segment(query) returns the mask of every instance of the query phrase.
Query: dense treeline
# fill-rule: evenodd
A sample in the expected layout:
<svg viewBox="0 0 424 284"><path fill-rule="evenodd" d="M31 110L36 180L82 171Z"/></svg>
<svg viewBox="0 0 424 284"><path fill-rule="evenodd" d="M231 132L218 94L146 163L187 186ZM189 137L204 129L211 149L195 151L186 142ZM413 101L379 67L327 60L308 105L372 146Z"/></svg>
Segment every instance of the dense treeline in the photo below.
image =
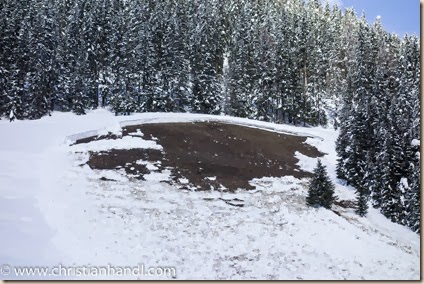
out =
<svg viewBox="0 0 424 284"><path fill-rule="evenodd" d="M356 188L358 193L358 211L361 216L367 213L367 202L370 196L374 208L380 208L382 213L393 221L409 226L416 232L420 232L420 75L420 49L417 37L406 36L402 42L395 36L385 33L380 26L369 27L362 19L357 25L357 42L352 51L355 56L351 64L352 71L347 74L347 90L344 96L340 116L340 133L336 148L339 156L337 172L338 176Z"/></svg>
<svg viewBox="0 0 424 284"><path fill-rule="evenodd" d="M389 218L419 231L420 217L420 155L419 148L420 126L419 92L420 68L419 64L420 48L418 38L407 36L402 39L385 31L378 19L372 24L366 23L364 15L359 18L352 9L341 10L336 6L321 6L319 0L182 0L165 1L143 0L45 0L19 1L5 0L0 2L0 115L12 119L36 119L54 110L71 111L83 115L87 109L108 105L117 113L160 111L171 112L221 113L273 122L309 125L325 125L329 116L340 131L337 147L339 158L337 174L358 190L358 212L364 216L369 200Z"/></svg>
<svg viewBox="0 0 424 284"><path fill-rule="evenodd" d="M268 0L264 1L185 0L171 1L136 0L101 0L97 1L75 0L58 1L38 0L23 3L6 0L1 2L1 66L1 116L32 119L41 117L53 110L73 111L81 115L87 109L109 104L117 113L155 111L185 111L216 114L223 113L269 121L316 125L326 123L325 100L339 92L339 75L345 78L344 69L348 59L342 50L352 43L342 21L349 21L338 8L322 7L319 0L309 2Z"/></svg>

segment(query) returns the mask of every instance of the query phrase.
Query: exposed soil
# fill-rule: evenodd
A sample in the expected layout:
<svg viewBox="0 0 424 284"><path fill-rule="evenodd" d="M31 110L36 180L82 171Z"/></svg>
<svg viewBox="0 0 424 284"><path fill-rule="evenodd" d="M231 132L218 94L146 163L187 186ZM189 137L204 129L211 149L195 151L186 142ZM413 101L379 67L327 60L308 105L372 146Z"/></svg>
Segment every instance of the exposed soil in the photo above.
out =
<svg viewBox="0 0 424 284"><path fill-rule="evenodd" d="M140 179L149 172L145 165L137 164L137 160L160 162L155 164L160 170L167 168L171 169L174 183L179 183L180 178L188 178L190 186L195 186L198 190L223 189L223 187L231 191L241 188L248 189L255 188L248 182L254 178L269 177L279 177L287 175L291 175L297 178L310 177L310 173L302 171L296 164L299 160L294 157L296 150L309 157L319 157L323 155L315 148L305 143L306 137L291 135L242 126L213 122L198 122L190 123L145 124L125 127L122 132L122 136L131 135L139 130L144 134L142 139L149 140L154 140L163 147L163 151L147 149L113 150L108 152L90 153L89 166L94 169L125 169L126 173ZM105 139L119 139L119 137L107 137L91 137L80 140L75 143L87 143L94 140ZM182 189L187 186L181 185Z"/></svg>
<svg viewBox="0 0 424 284"><path fill-rule="evenodd" d="M138 160L153 161L157 161L163 159L163 155L160 150L148 149L138 149L118 150L114 149L106 152L105 151L97 152L90 152L90 157L87 163L92 169L124 169L127 174L138 179L144 179L143 176L145 174L149 174L150 170L145 165L136 163Z"/></svg>
<svg viewBox="0 0 424 284"><path fill-rule="evenodd" d="M355 209L356 207L355 201L349 200L338 200L334 201L335 206L336 205L344 208L348 208Z"/></svg>

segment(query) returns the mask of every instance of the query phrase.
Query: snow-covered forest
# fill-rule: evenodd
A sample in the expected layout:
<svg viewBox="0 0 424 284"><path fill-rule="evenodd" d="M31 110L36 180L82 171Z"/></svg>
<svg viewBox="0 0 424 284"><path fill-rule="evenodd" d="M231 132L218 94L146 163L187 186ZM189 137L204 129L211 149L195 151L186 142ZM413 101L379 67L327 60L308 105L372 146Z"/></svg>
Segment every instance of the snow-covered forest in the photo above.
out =
<svg viewBox="0 0 424 284"><path fill-rule="evenodd" d="M187 112L209 114L223 114L272 122L307 126L332 125L340 131L336 149L339 157L337 171L338 177L357 189L359 214L366 215L368 200L388 218L419 233L420 227L420 45L417 36L400 37L386 32L378 19L371 23L351 9L342 10L335 6L322 6L320 0L229 0L154 1L150 0L71 0L55 1L47 0L21 1L3 0L0 6L0 116L9 119L37 119L55 110L84 114L87 109L108 106L118 114L137 112Z"/></svg>

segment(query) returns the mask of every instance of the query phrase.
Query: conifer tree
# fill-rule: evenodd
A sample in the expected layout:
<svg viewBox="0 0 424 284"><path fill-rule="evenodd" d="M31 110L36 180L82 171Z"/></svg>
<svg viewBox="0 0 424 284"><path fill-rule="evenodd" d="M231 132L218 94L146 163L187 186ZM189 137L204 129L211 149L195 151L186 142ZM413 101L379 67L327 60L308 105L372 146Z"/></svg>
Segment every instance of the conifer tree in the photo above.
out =
<svg viewBox="0 0 424 284"><path fill-rule="evenodd" d="M359 188L356 193L357 193L356 208L355 212L360 216L362 217L366 215L368 211L367 196L366 190Z"/></svg>
<svg viewBox="0 0 424 284"><path fill-rule="evenodd" d="M309 184L308 191L308 195L306 201L309 206L318 207L322 206L327 209L330 209L332 205L336 198L334 192L335 186L331 181L327 173L325 166L323 166L320 160L318 160L316 168L314 169L313 176Z"/></svg>
<svg viewBox="0 0 424 284"><path fill-rule="evenodd" d="M222 38L218 36L221 30L215 26L215 16L217 12L217 1L204 1L198 0L191 3L190 7L192 15L190 26L191 33L190 42L190 59L192 86L192 96L190 104L192 111L196 113L219 114L221 111L221 106L223 94L222 85L217 70L217 50L221 50ZM212 39L218 39L215 41Z"/></svg>
<svg viewBox="0 0 424 284"><path fill-rule="evenodd" d="M241 2L234 3L232 8L234 12L231 18L232 31L231 36L231 40L229 46L229 55L228 59L229 69L228 89L229 93L229 110L228 114L240 117L252 117L254 110L253 100L254 94L254 86L255 66L253 40L253 34L252 30L248 24L249 19L252 21L256 21L255 17L252 11L252 7L250 2L245 2Z"/></svg>

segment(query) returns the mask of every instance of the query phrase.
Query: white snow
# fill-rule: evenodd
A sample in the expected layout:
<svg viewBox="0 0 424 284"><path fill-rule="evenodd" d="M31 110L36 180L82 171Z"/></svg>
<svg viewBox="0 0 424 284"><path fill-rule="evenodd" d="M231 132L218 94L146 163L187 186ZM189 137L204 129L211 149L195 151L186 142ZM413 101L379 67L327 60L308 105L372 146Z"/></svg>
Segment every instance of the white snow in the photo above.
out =
<svg viewBox="0 0 424 284"><path fill-rule="evenodd" d="M138 128L136 132L129 133L129 135L143 137L144 135Z"/></svg>
<svg viewBox="0 0 424 284"><path fill-rule="evenodd" d="M401 178L400 183L402 184L402 188L405 189L409 188L409 186L407 178Z"/></svg>
<svg viewBox="0 0 424 284"><path fill-rule="evenodd" d="M145 148L149 148L153 149L162 150L162 146L158 145L155 141L145 140L139 137L125 136L118 140L98 140L87 143L79 144L71 146L72 151L76 152L89 151L107 151L113 149L122 149Z"/></svg>
<svg viewBox="0 0 424 284"><path fill-rule="evenodd" d="M148 161L139 160L135 162L137 163L135 164L145 165L148 170L153 171L160 169L155 165L155 164Z"/></svg>
<svg viewBox="0 0 424 284"><path fill-rule="evenodd" d="M411 143L412 146L420 146L420 140L416 139L413 139Z"/></svg>
<svg viewBox="0 0 424 284"><path fill-rule="evenodd" d="M177 270L177 279L280 279L284 280L307 279L404 279L420 279L420 237L407 228L393 223L373 208L365 218L358 217L351 209L335 207L340 216L329 210L309 208L305 205L306 181L290 177L253 179L251 184L256 186L256 190L231 192L182 190L161 181L170 179L170 170L144 175L146 181L130 181L123 171L105 171L91 170L86 164L88 151L142 147L163 150L156 141L127 136L120 140L102 140L70 146L77 139L110 132L120 135L122 126L143 123L187 122L194 121L219 121L291 134L309 135L307 142L327 154L320 158L336 186L336 193L340 199L355 199L354 190L341 184L335 176L336 155L334 149L337 132L331 129L294 127L225 116L161 113L148 113L129 116L115 116L106 110L97 109L84 116L54 112L52 116L33 121L0 121L0 212L0 228L3 233L0 244L0 263L14 266L33 265L117 265L174 266ZM317 164L315 160L296 152L300 168L310 170ZM158 169L155 164L139 160L152 170ZM168 279L168 277L142 277L149 279ZM4 278L15 279L20 277L10 275ZM101 181L101 177L114 181ZM181 179L181 183L190 181Z"/></svg>
<svg viewBox="0 0 424 284"><path fill-rule="evenodd" d="M101 135L114 134L118 136L122 135L122 129L120 125L116 120L114 123L113 123L109 126L104 128L98 132L98 135Z"/></svg>
<svg viewBox="0 0 424 284"><path fill-rule="evenodd" d="M297 151L295 153L295 157L300 160L299 161L297 164L300 168L300 169L304 171L313 172L314 168L315 168L317 163L317 159L316 158L312 158L308 156L306 156L301 153Z"/></svg>
<svg viewBox="0 0 424 284"><path fill-rule="evenodd" d="M182 184L188 184L189 182L190 181L186 178L179 178L179 182Z"/></svg>

